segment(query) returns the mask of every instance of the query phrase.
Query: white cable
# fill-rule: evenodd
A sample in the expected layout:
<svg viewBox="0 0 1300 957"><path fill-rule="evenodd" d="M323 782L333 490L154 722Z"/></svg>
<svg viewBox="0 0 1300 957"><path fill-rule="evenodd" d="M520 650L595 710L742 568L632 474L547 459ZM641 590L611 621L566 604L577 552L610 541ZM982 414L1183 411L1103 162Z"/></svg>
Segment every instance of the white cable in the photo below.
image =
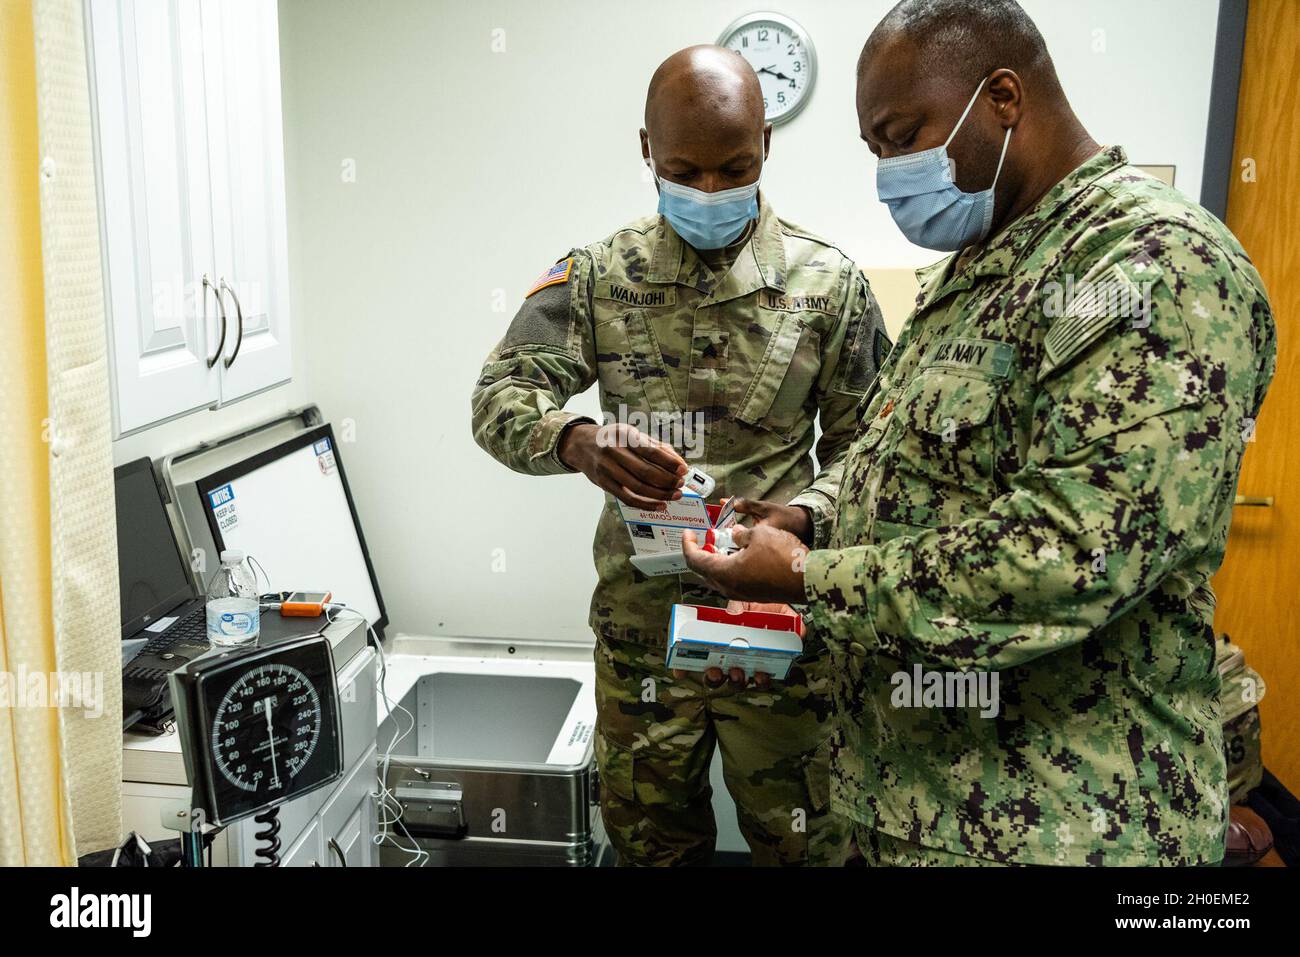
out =
<svg viewBox="0 0 1300 957"><path fill-rule="evenodd" d="M268 593L270 590L270 578L261 564L255 557L250 554L246 556L250 564L254 569L255 573L255 588L257 583L256 579L256 575L260 574L266 585Z"/></svg>
<svg viewBox="0 0 1300 957"><path fill-rule="evenodd" d="M384 818L382 830L375 838L375 843L380 846L387 840L400 850L413 856L406 866L417 864L423 867L430 858L429 853L423 849L409 831L403 821L404 809L387 783L393 753L398 745L415 729L417 722L413 714L399 703L395 703L398 711L405 713L410 720L410 725L403 731L393 712L394 703L386 691L387 666L385 661L378 683L378 690L385 704L388 717L394 721L395 733L385 752L381 769L378 773L381 807L387 809L391 806L397 811L393 816ZM395 823L412 846L408 849L389 835L388 826Z"/></svg>
<svg viewBox="0 0 1300 957"><path fill-rule="evenodd" d="M398 709L406 713L411 720L411 725L404 731L400 730L400 723L393 716L393 703L386 692L387 661L381 644L367 620L367 628L375 643L381 664L376 687L384 701L388 717L393 718L398 730L385 751L382 768L377 775L378 790L371 795L378 803L380 832L371 839L377 847L389 842L405 853L413 856L406 866L429 856L418 845L401 822L402 807L387 784L387 774L393 750L414 728L416 723L413 715L399 704ZM396 822L412 845L412 849L404 847L389 834L389 827ZM340 603L332 603L326 606L327 622L332 623L334 619L330 618L330 611L342 612L346 611L364 618L360 613Z"/></svg>
<svg viewBox="0 0 1300 957"><path fill-rule="evenodd" d="M412 858L404 866L424 866L431 859L429 854L410 833L402 820L404 809L387 782L393 754L399 744L415 729L417 722L413 714L399 703L393 702L386 692L387 664L386 653L373 628L363 614L341 603L328 603L324 609L327 623L332 624L331 611L352 613L365 621L380 660L380 666L376 687L385 705L387 717L394 722L395 732L384 752L381 764L377 771L378 790L370 794L377 802L379 832L371 840L379 848L388 843ZM395 824L412 846L406 847L391 834L389 828ZM394 707L410 719L410 725L403 730L394 713Z"/></svg>
<svg viewBox="0 0 1300 957"><path fill-rule="evenodd" d="M387 842L412 858L404 866L417 865L423 867L431 858L430 853L422 848L406 827L402 820L404 810L386 781L394 750L417 725L413 714L398 702L395 707L410 718L412 724L404 731L400 731L400 723L393 716L394 703L386 693L387 662L385 650L373 627L365 615L341 602L329 602L322 606L327 625L335 624L335 617L331 617L330 611L337 613L347 612L362 619L373 642L380 664L376 687L385 704L387 715L399 729L385 751L381 769L377 773L378 791L372 791L370 796L377 801L380 830L372 839L373 845L381 847ZM408 848L402 845L388 830L391 824L395 823L412 846ZM269 573L251 556L247 556L264 578L269 593L271 587ZM271 607L273 603L259 603L259 607ZM320 629L316 636L323 637L325 629Z"/></svg>
<svg viewBox="0 0 1300 957"><path fill-rule="evenodd" d="M381 821L382 828L373 841L378 847L388 842L405 853L413 855L407 866L418 863L422 867L430 858L428 852L422 849L406 827L403 820L404 809L387 783L392 756L397 746L416 727L416 719L405 707L397 703L397 710L409 716L411 723L405 730L400 730L400 724L393 714L393 702L386 692L385 683L386 667L377 686L384 701L388 716L393 720L397 729L385 752L381 767L376 774L380 790L376 795L385 814ZM389 827L395 823L412 846L408 849L389 834Z"/></svg>

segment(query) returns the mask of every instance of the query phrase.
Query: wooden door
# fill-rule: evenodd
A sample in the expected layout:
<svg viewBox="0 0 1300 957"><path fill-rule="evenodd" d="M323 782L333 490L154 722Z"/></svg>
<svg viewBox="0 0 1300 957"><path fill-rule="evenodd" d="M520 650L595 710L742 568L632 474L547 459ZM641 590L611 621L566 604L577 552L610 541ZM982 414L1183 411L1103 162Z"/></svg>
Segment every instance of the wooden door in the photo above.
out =
<svg viewBox="0 0 1300 957"><path fill-rule="evenodd" d="M1272 501L1269 506L1236 507L1225 562L1213 583L1219 599L1215 629L1229 634L1244 650L1251 666L1260 673L1268 689L1261 707L1264 763L1292 792L1300 793L1300 18L1297 0L1250 0L1234 152L1235 177L1230 188L1227 221L1261 273L1268 289L1278 329L1279 347L1277 372L1258 422L1254 443L1247 450L1238 490L1242 498Z"/></svg>

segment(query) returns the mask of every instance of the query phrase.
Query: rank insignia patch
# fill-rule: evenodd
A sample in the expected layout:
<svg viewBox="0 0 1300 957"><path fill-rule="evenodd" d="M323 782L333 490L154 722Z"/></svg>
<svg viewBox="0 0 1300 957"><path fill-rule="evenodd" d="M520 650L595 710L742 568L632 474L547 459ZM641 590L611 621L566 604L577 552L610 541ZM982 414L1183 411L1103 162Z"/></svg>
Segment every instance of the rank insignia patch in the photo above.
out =
<svg viewBox="0 0 1300 957"><path fill-rule="evenodd" d="M564 284L568 282L572 270L573 260L571 257L557 263L539 277L525 295L525 300L542 289L552 286Z"/></svg>

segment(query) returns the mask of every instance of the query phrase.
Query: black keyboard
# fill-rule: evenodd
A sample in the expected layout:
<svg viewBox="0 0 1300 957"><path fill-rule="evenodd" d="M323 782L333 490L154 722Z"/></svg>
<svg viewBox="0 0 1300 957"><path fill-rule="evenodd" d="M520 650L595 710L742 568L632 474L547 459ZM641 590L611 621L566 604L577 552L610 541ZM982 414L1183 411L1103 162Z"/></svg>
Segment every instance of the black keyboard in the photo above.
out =
<svg viewBox="0 0 1300 957"><path fill-rule="evenodd" d="M199 607L158 635L150 639L141 651L141 655L161 655L169 652L178 644L189 644L200 643L207 646L206 625L206 608Z"/></svg>
<svg viewBox="0 0 1300 957"><path fill-rule="evenodd" d="M206 608L201 605L160 633L150 638L142 650L123 668L122 683L124 726L159 733L165 730L172 713L168 681L171 672L183 666L209 649L206 631Z"/></svg>

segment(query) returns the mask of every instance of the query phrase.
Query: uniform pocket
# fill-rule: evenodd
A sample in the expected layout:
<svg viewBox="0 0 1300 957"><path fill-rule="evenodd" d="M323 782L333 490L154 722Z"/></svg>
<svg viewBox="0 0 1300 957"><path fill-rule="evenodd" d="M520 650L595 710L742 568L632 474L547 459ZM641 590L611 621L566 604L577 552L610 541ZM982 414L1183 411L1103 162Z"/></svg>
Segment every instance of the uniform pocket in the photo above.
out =
<svg viewBox="0 0 1300 957"><path fill-rule="evenodd" d="M804 767L804 774L810 807L809 811L816 814L824 813L830 807L830 764L831 742L830 737L811 755Z"/></svg>
<svg viewBox="0 0 1300 957"><path fill-rule="evenodd" d="M1199 355L1180 349L1159 357L1147 357L1135 369L1117 371L1101 363L1067 383L1050 382L1048 387L1054 400L1049 416L1054 435L1054 453L1065 456L1094 443L1134 427L1149 419L1183 408L1202 405L1210 395L1205 363Z"/></svg>
<svg viewBox="0 0 1300 957"><path fill-rule="evenodd" d="M602 391L611 404L625 404L631 409L645 408L651 411L670 413L680 409L661 352L643 312L633 311L596 324L595 333L599 380Z"/></svg>
<svg viewBox="0 0 1300 957"><path fill-rule="evenodd" d="M612 796L617 802L642 808L661 806L682 807L693 806L709 794L708 774L697 773L698 762L694 756L681 753L647 753L639 758L631 747L612 738L607 734L597 730L594 741L602 790L602 802Z"/></svg>
<svg viewBox="0 0 1300 957"><path fill-rule="evenodd" d="M787 437L799 432L812 421L815 411L808 408L813 398L815 382L820 372L820 336L816 330L804 324L795 315L785 314L770 339L767 350L736 415L737 420L749 425L759 426Z"/></svg>
<svg viewBox="0 0 1300 957"><path fill-rule="evenodd" d="M476 388L484 388L510 376L519 366L519 361L514 359L487 361L483 366L479 378L476 383Z"/></svg>
<svg viewBox="0 0 1300 957"><path fill-rule="evenodd" d="M902 420L881 453L883 480L877 514L882 521L922 527L935 527L982 515L994 495L995 415L1002 380L936 369L919 375L904 395L895 414Z"/></svg>
<svg viewBox="0 0 1300 957"><path fill-rule="evenodd" d="M596 733L594 742L602 790L625 802L634 803L636 799L634 780L634 758L631 749L623 747L609 740L604 734ZM602 792L602 804L606 799L606 795Z"/></svg>
<svg viewBox="0 0 1300 957"><path fill-rule="evenodd" d="M945 380L924 384L909 406L909 418L916 429L950 442L958 432L970 431L987 422L996 402L998 393L996 384L989 380L961 376L945 375L941 376L931 375L929 378Z"/></svg>

